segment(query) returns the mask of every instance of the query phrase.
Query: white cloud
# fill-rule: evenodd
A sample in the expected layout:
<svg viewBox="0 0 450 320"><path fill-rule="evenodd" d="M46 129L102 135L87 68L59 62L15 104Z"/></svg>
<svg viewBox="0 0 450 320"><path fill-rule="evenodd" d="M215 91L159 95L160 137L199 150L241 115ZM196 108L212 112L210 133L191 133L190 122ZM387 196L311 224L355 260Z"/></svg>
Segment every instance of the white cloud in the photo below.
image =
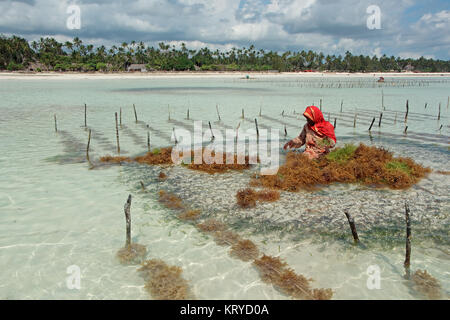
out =
<svg viewBox="0 0 450 320"><path fill-rule="evenodd" d="M134 40L155 43L162 41L173 43L185 42L187 45L218 48L226 48L230 46L248 46L251 42L258 48L273 50L316 50L332 54L342 54L349 49L353 54L386 55L399 54L432 55L448 59L450 48L450 10L429 10L414 22L408 24L404 13L406 9L415 5L413 0L392 1L388 0L349 0L334 1L322 0L131 0L80 0L76 1L42 0L18 1L0 0L0 33L21 35L29 39L47 35L68 39L78 36L86 42L95 44L102 43L108 44ZM74 2L80 4L82 29L75 31L66 29L66 7ZM367 6L377 4L381 10L381 30L370 30L366 28Z"/></svg>

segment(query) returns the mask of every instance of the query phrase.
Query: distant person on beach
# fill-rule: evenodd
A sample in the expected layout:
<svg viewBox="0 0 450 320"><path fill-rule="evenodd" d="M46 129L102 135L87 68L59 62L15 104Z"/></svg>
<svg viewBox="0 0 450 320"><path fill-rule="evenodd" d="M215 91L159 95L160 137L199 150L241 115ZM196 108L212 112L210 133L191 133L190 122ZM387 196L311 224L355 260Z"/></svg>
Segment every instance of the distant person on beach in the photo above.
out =
<svg viewBox="0 0 450 320"><path fill-rule="evenodd" d="M299 148L305 144L306 146L304 153L309 159L315 159L330 152L330 149L334 147L336 143L336 139L333 125L325 120L320 109L315 106L308 106L303 114L307 121L303 128L303 129L299 136L291 140L284 145L284 149L291 148Z"/></svg>

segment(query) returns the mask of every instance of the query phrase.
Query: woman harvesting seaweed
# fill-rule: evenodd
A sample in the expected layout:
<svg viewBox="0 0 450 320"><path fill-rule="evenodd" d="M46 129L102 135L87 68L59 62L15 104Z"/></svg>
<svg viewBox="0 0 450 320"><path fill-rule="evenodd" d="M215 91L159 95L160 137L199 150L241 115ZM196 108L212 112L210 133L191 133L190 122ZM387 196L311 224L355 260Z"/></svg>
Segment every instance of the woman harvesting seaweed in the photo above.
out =
<svg viewBox="0 0 450 320"><path fill-rule="evenodd" d="M333 125L325 120L320 109L315 106L308 106L303 114L307 120L307 124L305 124L302 131L299 136L291 140L284 145L284 149L291 148L299 148L305 144L307 145L304 153L309 159L315 159L322 155L329 153L329 150L334 147L336 143L336 139Z"/></svg>

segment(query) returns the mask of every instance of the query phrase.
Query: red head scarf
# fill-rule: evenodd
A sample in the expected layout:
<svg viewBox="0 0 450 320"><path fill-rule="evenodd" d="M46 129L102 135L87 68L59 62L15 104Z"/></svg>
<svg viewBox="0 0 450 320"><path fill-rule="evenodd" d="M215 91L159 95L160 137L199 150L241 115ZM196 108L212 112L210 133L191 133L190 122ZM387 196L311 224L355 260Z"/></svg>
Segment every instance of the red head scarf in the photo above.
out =
<svg viewBox="0 0 450 320"><path fill-rule="evenodd" d="M308 106L303 114L303 115L311 120L315 123L314 126L310 126L308 123L308 127L320 135L324 135L334 140L335 144L336 143L336 139L333 125L325 120L322 113L318 107L314 106Z"/></svg>

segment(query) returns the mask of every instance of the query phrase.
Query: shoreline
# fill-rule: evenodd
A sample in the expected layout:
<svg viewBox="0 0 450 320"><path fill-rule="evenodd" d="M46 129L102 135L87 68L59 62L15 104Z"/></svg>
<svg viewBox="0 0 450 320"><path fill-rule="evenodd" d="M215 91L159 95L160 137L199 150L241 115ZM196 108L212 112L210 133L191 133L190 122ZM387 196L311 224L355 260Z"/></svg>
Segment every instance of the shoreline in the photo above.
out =
<svg viewBox="0 0 450 320"><path fill-rule="evenodd" d="M378 79L379 77L406 78L420 78L426 77L431 78L450 77L450 73L421 73L405 72L401 73L389 72L359 73L337 72L259 72L255 71L243 72L216 72L212 71L208 72L190 72L182 71L180 72L119 72L109 73L97 72L93 73L73 72L41 72L37 73L15 72L0 72L0 80L15 80L22 79L26 80L33 79L47 79L70 80L95 79L105 80L108 79L143 79L166 78L237 78L245 79L249 76L248 80L260 78L326 78L340 78L344 77L353 78L369 78Z"/></svg>

